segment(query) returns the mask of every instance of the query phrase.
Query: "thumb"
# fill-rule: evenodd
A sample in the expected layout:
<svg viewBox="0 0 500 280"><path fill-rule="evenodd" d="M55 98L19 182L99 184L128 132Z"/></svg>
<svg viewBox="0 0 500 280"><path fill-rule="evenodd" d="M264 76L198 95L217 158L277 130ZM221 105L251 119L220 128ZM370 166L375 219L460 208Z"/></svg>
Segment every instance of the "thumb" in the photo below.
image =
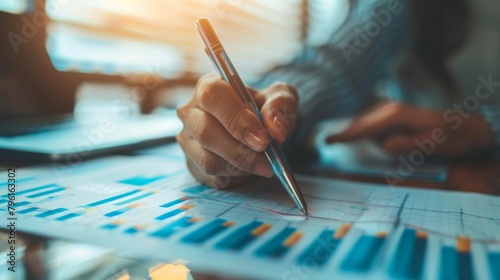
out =
<svg viewBox="0 0 500 280"><path fill-rule="evenodd" d="M263 104L261 108L261 112L264 124L272 138L280 144L282 144L293 131L296 125L298 117L298 94L294 88L286 84L280 83L273 85L262 91L263 99Z"/></svg>

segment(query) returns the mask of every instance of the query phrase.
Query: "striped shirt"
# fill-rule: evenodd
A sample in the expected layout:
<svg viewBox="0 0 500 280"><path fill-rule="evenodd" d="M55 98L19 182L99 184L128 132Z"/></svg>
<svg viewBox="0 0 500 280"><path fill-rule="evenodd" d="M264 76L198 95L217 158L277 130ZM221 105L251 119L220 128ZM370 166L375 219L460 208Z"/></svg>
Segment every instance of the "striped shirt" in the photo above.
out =
<svg viewBox="0 0 500 280"><path fill-rule="evenodd" d="M406 47L410 41L411 24L408 0L363 0L351 9L344 24L337 30L323 46L306 46L303 51L289 62L275 67L263 75L257 82L252 84L255 88L264 88L277 81L286 82L295 87L300 95L299 112L299 121L294 133L287 142L287 147L292 147L298 144L303 144L312 133L315 125L323 120L351 116L371 106L380 98L377 89L381 82L392 79L391 72L399 54L405 51ZM500 145L500 105L491 105L483 106L479 110L491 125L497 140L497 150ZM402 90L398 98L393 95L385 96L391 99L411 103L412 98L410 93Z"/></svg>

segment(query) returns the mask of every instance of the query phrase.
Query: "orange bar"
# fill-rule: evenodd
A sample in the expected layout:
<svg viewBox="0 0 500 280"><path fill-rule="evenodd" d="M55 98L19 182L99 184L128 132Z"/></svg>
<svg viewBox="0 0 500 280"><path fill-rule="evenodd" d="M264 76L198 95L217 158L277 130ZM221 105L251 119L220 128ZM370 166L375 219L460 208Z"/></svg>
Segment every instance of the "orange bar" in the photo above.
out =
<svg viewBox="0 0 500 280"><path fill-rule="evenodd" d="M383 238L387 237L388 233L384 231L383 231L376 233L375 237L376 236L378 238Z"/></svg>
<svg viewBox="0 0 500 280"><path fill-rule="evenodd" d="M415 233L416 238L426 239L428 236L427 232L419 230L417 230L416 235Z"/></svg>
<svg viewBox="0 0 500 280"><path fill-rule="evenodd" d="M113 225L122 225L123 223L123 221L121 220L116 220L110 223Z"/></svg>
<svg viewBox="0 0 500 280"><path fill-rule="evenodd" d="M189 200L189 197L182 197L181 200L185 200L183 201Z"/></svg>
<svg viewBox="0 0 500 280"><path fill-rule="evenodd" d="M340 239L344 237L351 228L353 226L350 224L342 224L335 232L333 236L334 239Z"/></svg>
<svg viewBox="0 0 500 280"><path fill-rule="evenodd" d="M235 222L227 221L224 223L223 224L224 227L229 227L235 224L233 223Z"/></svg>
<svg viewBox="0 0 500 280"><path fill-rule="evenodd" d="M191 205L188 204L184 205L180 207L179 208L179 209L186 210L190 209L194 207L194 205Z"/></svg>
<svg viewBox="0 0 500 280"><path fill-rule="evenodd" d="M260 235L264 233L270 228L271 228L271 225L269 224L262 224L251 232L252 235Z"/></svg>
<svg viewBox="0 0 500 280"><path fill-rule="evenodd" d="M201 218L192 218L188 221L191 223L197 222L201 220Z"/></svg>
<svg viewBox="0 0 500 280"><path fill-rule="evenodd" d="M303 233L301 232L295 232L287 238L283 243L283 246L287 247L291 247L292 246L297 242L300 240L303 235Z"/></svg>
<svg viewBox="0 0 500 280"><path fill-rule="evenodd" d="M468 237L464 236L461 236L457 237L457 242L456 246L457 252L470 252L471 250L471 241Z"/></svg>
<svg viewBox="0 0 500 280"><path fill-rule="evenodd" d="M144 204L140 202L137 203L135 203L128 206L128 208L135 208Z"/></svg>

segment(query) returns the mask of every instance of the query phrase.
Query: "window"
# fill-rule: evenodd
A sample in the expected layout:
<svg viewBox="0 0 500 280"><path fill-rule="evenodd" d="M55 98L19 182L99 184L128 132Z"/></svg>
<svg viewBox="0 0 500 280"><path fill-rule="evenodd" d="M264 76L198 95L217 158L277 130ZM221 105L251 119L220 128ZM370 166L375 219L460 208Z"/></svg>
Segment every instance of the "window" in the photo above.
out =
<svg viewBox="0 0 500 280"><path fill-rule="evenodd" d="M188 73L200 74L214 71L203 50L203 44L194 26L196 19L201 16L209 18L235 65L244 78L251 78L273 65L287 60L303 46L304 0L284 0L280 1L258 0L90 0L46 0L46 11L50 21L48 28L47 49L53 63L57 70L118 75L139 74L152 72L164 77L176 77Z"/></svg>

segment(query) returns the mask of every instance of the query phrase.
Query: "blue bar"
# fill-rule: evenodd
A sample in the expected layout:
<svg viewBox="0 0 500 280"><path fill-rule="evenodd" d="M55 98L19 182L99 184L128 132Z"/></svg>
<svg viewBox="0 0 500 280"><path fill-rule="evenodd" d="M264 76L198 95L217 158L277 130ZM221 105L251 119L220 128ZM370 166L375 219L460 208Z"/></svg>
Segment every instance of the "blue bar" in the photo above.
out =
<svg viewBox="0 0 500 280"><path fill-rule="evenodd" d="M119 209L105 214L105 216L109 217L113 217L124 213L131 209L132 208L125 207L120 209Z"/></svg>
<svg viewBox="0 0 500 280"><path fill-rule="evenodd" d="M92 207L100 205L116 200L120 199L125 197L136 193L142 191L140 190L132 190L132 191L122 194L118 195L105 199L95 202L88 204L87 207Z"/></svg>
<svg viewBox="0 0 500 280"><path fill-rule="evenodd" d="M67 214L63 216L56 218L55 220L59 221L63 221L76 217L83 215L83 213L69 213L71 214Z"/></svg>
<svg viewBox="0 0 500 280"><path fill-rule="evenodd" d="M115 204L116 205L120 206L123 205L128 204L128 203L136 201L151 195L154 194L151 192L150 192L134 197L133 197L127 200L122 201Z"/></svg>
<svg viewBox="0 0 500 280"><path fill-rule="evenodd" d="M195 194L198 194L203 192L209 189L210 188L202 185L200 185L198 186L190 187L183 190L183 192Z"/></svg>
<svg viewBox="0 0 500 280"><path fill-rule="evenodd" d="M420 276L423 269L423 262L426 248L427 240L426 238L417 238L415 229L406 228L403 232L394 255L390 271L393 277L397 278L414 279L420 279Z"/></svg>
<svg viewBox="0 0 500 280"><path fill-rule="evenodd" d="M19 207L31 204L31 202L25 201L21 202L19 202L14 205L17 207Z"/></svg>
<svg viewBox="0 0 500 280"><path fill-rule="evenodd" d="M491 275L492 279L500 279L500 252L497 252L495 253L492 252L488 254L488 260L490 264Z"/></svg>
<svg viewBox="0 0 500 280"><path fill-rule="evenodd" d="M27 181L34 179L34 177L27 177L29 178L17 179L16 177L16 184L19 183ZM6 186L10 183L7 182L9 181L0 183L0 187L5 186Z"/></svg>
<svg viewBox="0 0 500 280"><path fill-rule="evenodd" d="M178 228L186 228L193 224L189 221L193 218L191 217L186 216L169 224L166 226L152 233L151 236L164 238L169 236L173 234Z"/></svg>
<svg viewBox="0 0 500 280"><path fill-rule="evenodd" d="M182 199L177 199L162 205L160 205L160 207L167 208L173 206L177 204L179 204L187 200L188 199L184 199L180 198Z"/></svg>
<svg viewBox="0 0 500 280"><path fill-rule="evenodd" d="M130 234L134 234L138 232L139 230L133 227L131 227L129 228L125 230L124 229L124 233Z"/></svg>
<svg viewBox="0 0 500 280"><path fill-rule="evenodd" d="M218 218L206 224L195 231L190 233L182 238L181 241L187 243L199 244L203 243L213 237L214 237L229 227L222 225L228 220Z"/></svg>
<svg viewBox="0 0 500 280"><path fill-rule="evenodd" d="M377 253L381 246L385 242L385 237L381 237L364 235L359 238L350 251L347 256L344 260L341 265L342 269L348 271L352 271L367 272L371 267Z"/></svg>
<svg viewBox="0 0 500 280"><path fill-rule="evenodd" d="M144 186L153 182L166 178L166 176L162 175L158 176L157 176L146 178L148 177L140 176L134 177L119 181L119 183L127 184L137 186Z"/></svg>
<svg viewBox="0 0 500 280"><path fill-rule="evenodd" d="M458 279L475 279L472 266L472 257L470 252L457 252L458 260L458 264L459 270Z"/></svg>
<svg viewBox="0 0 500 280"><path fill-rule="evenodd" d="M334 253L338 247L342 239L333 239L334 231L332 230L324 230L306 249L303 253L298 256L297 262L302 265L306 265L311 262L317 263L319 267L320 266L326 263L331 257Z"/></svg>
<svg viewBox="0 0 500 280"><path fill-rule="evenodd" d="M69 209L63 208L56 208L58 209L50 210L39 214L35 217L43 218L56 214L63 212Z"/></svg>
<svg viewBox="0 0 500 280"><path fill-rule="evenodd" d="M474 279L473 271L472 266L472 260L470 252L457 252L455 248L450 246L444 246L441 251L441 275L440 279Z"/></svg>
<svg viewBox="0 0 500 280"><path fill-rule="evenodd" d="M180 209L176 209L161 215L155 218L157 220L164 220L168 218L172 217L181 213L185 211L185 210Z"/></svg>
<svg viewBox="0 0 500 280"><path fill-rule="evenodd" d="M285 246L284 247L284 243L289 236L293 234L297 230L294 228L286 227L274 237L270 239L259 248L256 251L256 255L260 257L276 257L274 258L281 257L289 248Z"/></svg>
<svg viewBox="0 0 500 280"><path fill-rule="evenodd" d="M458 260L455 248L450 246L444 246L441 250L441 272L440 279L458 279L458 270L457 266L458 264Z"/></svg>
<svg viewBox="0 0 500 280"><path fill-rule="evenodd" d="M55 186L58 186L55 184L48 184L43 186L37 187L30 189L16 192L16 194L17 196L22 195L26 193L32 192L44 189ZM1 197L8 197L8 194L4 195Z"/></svg>
<svg viewBox="0 0 500 280"><path fill-rule="evenodd" d="M65 190L65 188L64 187L61 187L51 190L34 194L27 196L29 198L35 198L46 195L58 192Z"/></svg>
<svg viewBox="0 0 500 280"><path fill-rule="evenodd" d="M36 207L30 207L32 208L28 208L23 210L17 211L18 214L25 214L36 211L37 210L39 209Z"/></svg>
<svg viewBox="0 0 500 280"><path fill-rule="evenodd" d="M235 230L231 233L227 235L224 239L215 244L215 248L222 250L241 250L253 241L257 237L253 235L252 236L251 232L263 223L258 221L254 221L250 223L239 228Z"/></svg>
<svg viewBox="0 0 500 280"><path fill-rule="evenodd" d="M0 199L0 203L5 203L9 201L8 199Z"/></svg>
<svg viewBox="0 0 500 280"><path fill-rule="evenodd" d="M101 227L103 229L112 230L117 228L120 226L117 224L107 224Z"/></svg>

